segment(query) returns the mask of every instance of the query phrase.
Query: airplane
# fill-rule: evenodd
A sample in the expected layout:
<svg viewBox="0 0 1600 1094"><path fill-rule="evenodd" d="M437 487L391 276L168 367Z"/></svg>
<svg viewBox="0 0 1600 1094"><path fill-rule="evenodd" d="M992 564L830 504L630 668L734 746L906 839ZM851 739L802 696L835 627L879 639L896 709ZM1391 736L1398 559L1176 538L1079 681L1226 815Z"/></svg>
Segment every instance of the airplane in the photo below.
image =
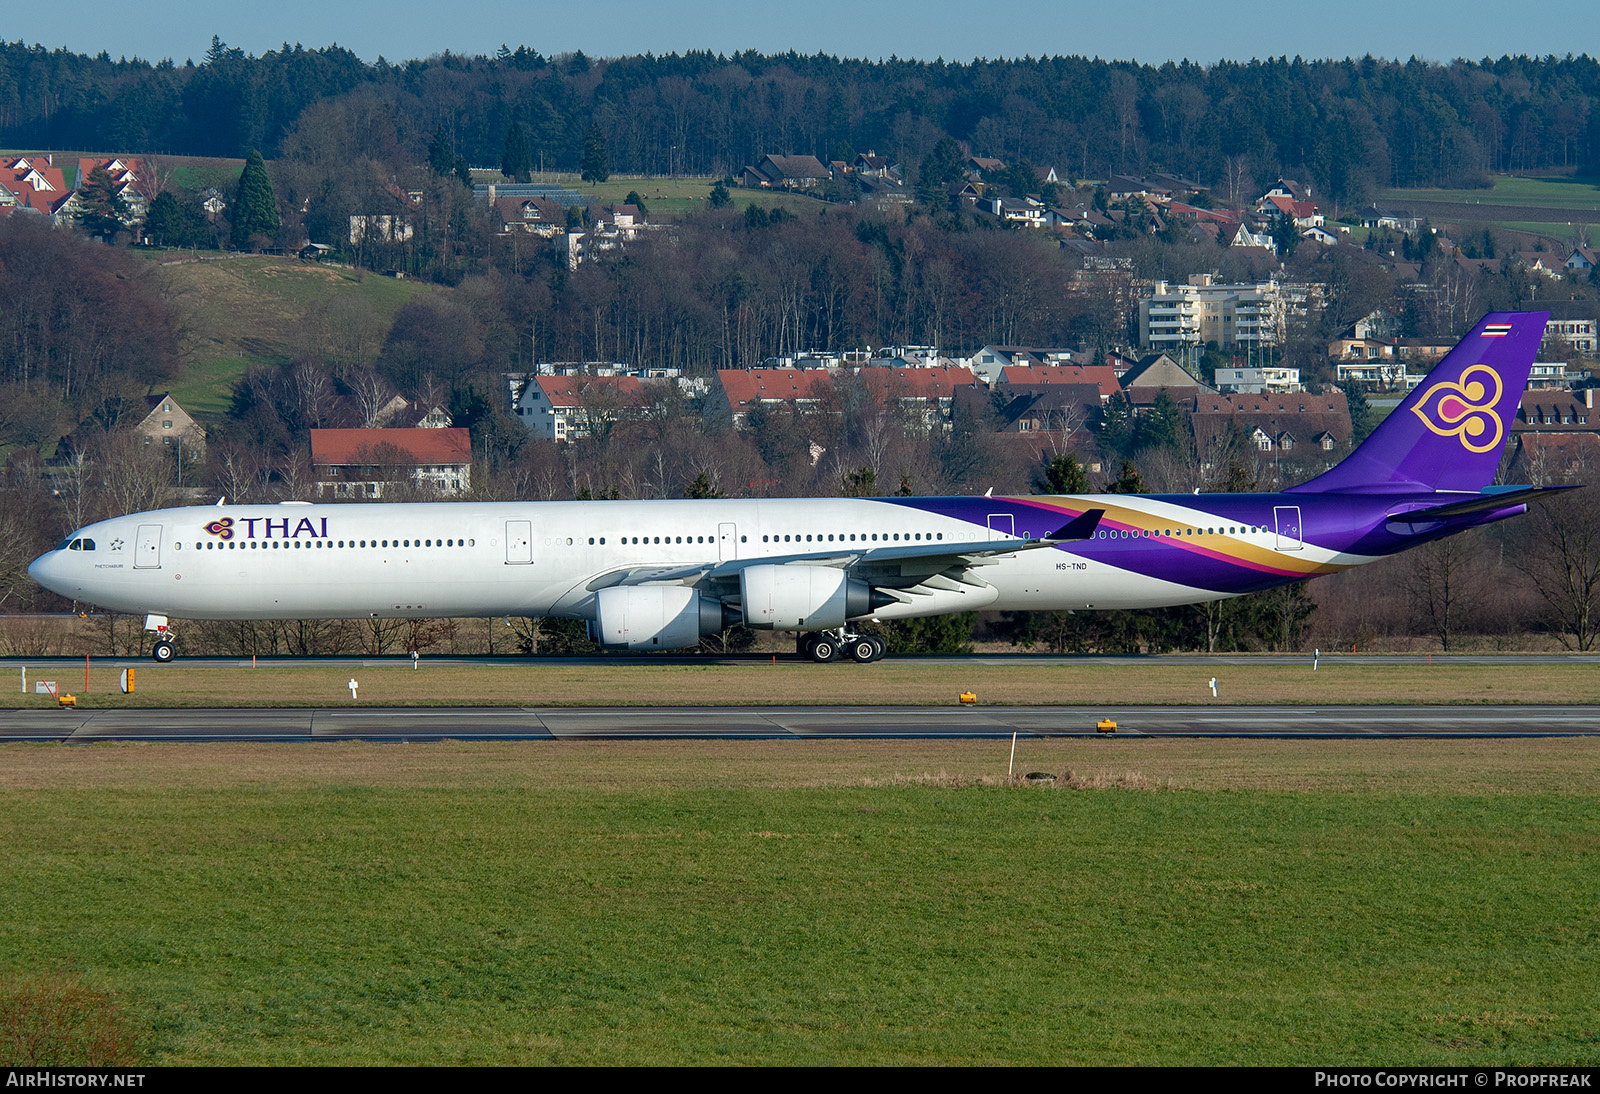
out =
<svg viewBox="0 0 1600 1094"><path fill-rule="evenodd" d="M1343 570L1525 512L1529 500L1556 489L1492 485L1549 312L1489 313L1349 457L1312 480L1277 493L749 499L575 502L282 503L171 508L119 517L83 527L29 566L30 578L60 595L118 611L144 613L158 663L175 657L171 619L409 618L517 615L584 619L603 647L641 651L686 649L738 622L755 630L797 632L800 652L815 662L879 660L886 646L860 624L975 610L1089 610L1183 605L1233 597Z"/></svg>

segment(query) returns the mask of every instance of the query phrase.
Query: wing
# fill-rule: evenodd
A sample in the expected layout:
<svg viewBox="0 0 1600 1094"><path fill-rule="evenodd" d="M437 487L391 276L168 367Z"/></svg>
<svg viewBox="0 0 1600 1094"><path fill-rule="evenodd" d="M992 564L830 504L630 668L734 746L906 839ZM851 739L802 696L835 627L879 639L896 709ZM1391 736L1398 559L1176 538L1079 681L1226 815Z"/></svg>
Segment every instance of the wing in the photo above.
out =
<svg viewBox="0 0 1600 1094"><path fill-rule="evenodd" d="M608 572L593 579L585 586L590 592L620 584L680 584L705 587L707 594L725 597L737 595L740 571L754 565L807 565L839 568L905 602L934 589L952 590L962 585L986 588L987 583L974 571L995 564L996 558L1092 538L1106 510L1090 509L1041 539L1012 538L962 542L902 543L855 551L834 550L773 555L700 564L632 567Z"/></svg>

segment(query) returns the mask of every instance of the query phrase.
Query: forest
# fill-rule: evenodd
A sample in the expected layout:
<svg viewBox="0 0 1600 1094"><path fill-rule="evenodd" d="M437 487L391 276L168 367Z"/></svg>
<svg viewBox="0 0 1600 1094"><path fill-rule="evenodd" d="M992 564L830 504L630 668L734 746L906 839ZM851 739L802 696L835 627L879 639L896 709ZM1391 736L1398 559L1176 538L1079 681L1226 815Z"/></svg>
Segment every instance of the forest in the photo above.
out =
<svg viewBox="0 0 1600 1094"><path fill-rule="evenodd" d="M547 170L577 171L592 126L608 141L612 169L620 174L728 176L767 153L816 155L825 162L839 149L872 150L912 168L947 136L982 155L1054 168L1065 179L1162 170L1221 188L1245 174L1260 180L1283 174L1312 181L1338 214L1387 187L1486 185L1490 173L1600 167L1600 63L1588 55L1488 58L1439 64L1418 60L1266 58L1242 62L1151 65L1068 56L948 62L746 53L591 58L579 52L548 57L523 44L486 57L446 53L422 59L364 62L345 48L290 45L254 57L217 39L203 58L154 62L0 42L0 145L240 158L255 148L271 159L286 153L311 110L338 110L391 118L395 153L414 163L442 129L453 152L474 167L498 164L512 124L527 126L535 163Z"/></svg>

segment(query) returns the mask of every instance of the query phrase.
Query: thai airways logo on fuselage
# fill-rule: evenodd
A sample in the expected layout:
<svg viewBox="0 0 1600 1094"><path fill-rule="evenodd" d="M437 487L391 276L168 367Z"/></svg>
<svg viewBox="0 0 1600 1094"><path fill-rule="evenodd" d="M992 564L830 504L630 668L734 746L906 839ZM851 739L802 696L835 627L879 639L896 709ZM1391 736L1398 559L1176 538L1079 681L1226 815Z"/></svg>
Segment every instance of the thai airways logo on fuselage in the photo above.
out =
<svg viewBox="0 0 1600 1094"><path fill-rule="evenodd" d="M327 518L302 518L291 527L290 518L245 517L238 519L237 526L233 517L223 517L204 524L204 531L223 540L231 540L242 532L242 538L249 540L262 539L296 539L302 536L312 539L323 539L328 537Z"/></svg>
<svg viewBox="0 0 1600 1094"><path fill-rule="evenodd" d="M1465 369L1457 381L1442 381L1429 387L1412 410L1429 430L1440 436L1455 436L1467 450L1474 453L1485 453L1496 449L1504 438L1504 425L1495 408L1503 393L1503 383L1497 372L1489 366L1478 364Z"/></svg>

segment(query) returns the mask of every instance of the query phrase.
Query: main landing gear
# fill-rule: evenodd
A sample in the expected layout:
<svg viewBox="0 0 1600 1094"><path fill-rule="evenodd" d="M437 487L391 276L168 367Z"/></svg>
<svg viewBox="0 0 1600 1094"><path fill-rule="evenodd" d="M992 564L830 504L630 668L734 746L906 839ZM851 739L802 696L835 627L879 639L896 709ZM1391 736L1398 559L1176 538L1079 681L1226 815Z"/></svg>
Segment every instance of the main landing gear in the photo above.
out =
<svg viewBox="0 0 1600 1094"><path fill-rule="evenodd" d="M888 650L882 639L874 635L859 634L842 627L830 631L805 633L799 636L797 645L802 656L815 662L822 663L846 659L863 664L880 660Z"/></svg>

